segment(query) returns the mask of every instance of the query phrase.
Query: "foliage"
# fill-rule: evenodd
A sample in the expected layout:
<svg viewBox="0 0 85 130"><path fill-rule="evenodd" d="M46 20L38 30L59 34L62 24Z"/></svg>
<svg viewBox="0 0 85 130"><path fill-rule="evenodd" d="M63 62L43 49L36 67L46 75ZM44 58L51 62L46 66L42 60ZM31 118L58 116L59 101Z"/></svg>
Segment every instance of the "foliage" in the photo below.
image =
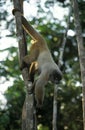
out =
<svg viewBox="0 0 85 130"><path fill-rule="evenodd" d="M80 70L78 57L77 44L75 39L75 35L71 37L69 34L67 41L64 54L64 59L62 69L61 67L63 74L63 79L60 84L58 88L58 100L57 98L58 104L58 119L57 117L58 125L58 129L61 130L82 130L82 104L81 106L82 93L81 88L82 90L81 83ZM0 107L0 129L3 130L20 130L21 128L21 113L24 100L25 96L25 90L24 83L23 83L19 69L19 65L17 53L17 48L12 46L12 47L1 50L0 51L1 53L7 51L8 53L5 60L0 60L0 76L4 77L4 82L9 81L10 81L10 84L7 90L4 95L7 101L6 106L5 108ZM64 32L65 32L65 28L61 21L57 19L54 18L52 15L53 12L50 9L49 13L45 11L42 7L39 2L35 4L38 8L38 13L39 17L35 18L33 17L31 22L33 25L36 24L37 28L45 38L50 49L53 57L55 60L57 64L58 61L59 53L63 38ZM39 130L51 130L52 128L52 117L53 97L53 84L48 83L46 87L46 91L44 104L42 109L37 109L38 127ZM15 37L14 32L14 23L13 18L9 20L7 20L8 14L7 10L3 9L0 13L0 15L1 21L5 21L6 26L4 27L9 29L11 33L12 34L7 37ZM83 29L83 35L85 30L84 21L84 16L85 12L84 7L84 0L80 1L79 2L80 14L81 22ZM56 1L56 4L58 4L64 8L68 7L68 2L66 5L66 0L64 1L59 1L60 0ZM70 30L74 31L73 18L71 15ZM46 2L48 3L45 3L45 7L49 10L49 6L53 5L47 1ZM0 7L2 7L7 3L3 0L4 1L0 2ZM67 17L65 16L63 21L66 22ZM51 19L47 16L52 16ZM11 77L12 79L12 84L11 81ZM29 39L28 37L28 41L29 43Z"/></svg>

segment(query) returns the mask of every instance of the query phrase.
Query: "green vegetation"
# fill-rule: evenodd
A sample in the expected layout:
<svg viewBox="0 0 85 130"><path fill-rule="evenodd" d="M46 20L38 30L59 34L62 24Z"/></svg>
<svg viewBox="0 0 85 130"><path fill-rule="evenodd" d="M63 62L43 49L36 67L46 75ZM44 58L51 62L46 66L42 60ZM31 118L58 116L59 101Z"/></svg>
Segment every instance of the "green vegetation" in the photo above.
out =
<svg viewBox="0 0 85 130"><path fill-rule="evenodd" d="M82 112L82 91L81 82L80 69L78 56L78 52L77 43L75 37L75 35L71 36L69 34L67 41L65 49L62 70L63 74L63 78L58 88L58 113L57 117L58 125L58 130L81 130L83 129ZM4 78L4 83L8 81L10 82L10 84L7 90L8 91L5 91L4 95L7 101L6 105L4 108L0 107L0 130L21 130L21 116L22 108L25 96L25 86L21 76L21 73L19 69L18 52L18 48L13 46L2 50L0 48L0 53L4 53L6 52L8 53L5 59L0 59L0 77ZM36 25L38 29L45 38L51 51L52 55L57 63L58 62L59 52L62 42L66 24L67 16L64 16L63 21L57 19L53 17L53 12L49 9L51 5L52 7L56 4L63 8L67 8L69 7L69 3L61 1L61 0L56 1L53 5L52 1L50 0L51 2L47 1L46 2L44 6L48 11L44 10L38 1L36 4L37 9L38 7L37 14L38 12L38 17L31 17L31 24ZM52 117L53 109L52 111L53 105L53 85L49 83L46 87L46 92L44 104L42 109L37 109L38 124L38 129L41 130L52 130ZM5 22L5 26L4 28L9 30L11 34L6 36L6 37L10 37L15 38L15 33L14 18L8 19L9 15L9 11L5 8L6 4L5 0L1 1L3 2L0 2L0 7L2 10L0 13L1 24ZM83 36L85 41L85 33L84 35L85 27L85 1L83 0L79 0L79 4L81 23L83 31ZM73 16L71 16L70 29L72 31L74 31ZM0 105L2 106L3 101L0 101ZM4 88L3 80L2 82L0 81L2 87L2 83ZM4 47L8 43L3 43ZM28 36L28 43L30 42ZM9 0L9 3L11 3L11 0ZM12 78L12 82L11 84L11 80ZM1 39L3 36L0 37Z"/></svg>

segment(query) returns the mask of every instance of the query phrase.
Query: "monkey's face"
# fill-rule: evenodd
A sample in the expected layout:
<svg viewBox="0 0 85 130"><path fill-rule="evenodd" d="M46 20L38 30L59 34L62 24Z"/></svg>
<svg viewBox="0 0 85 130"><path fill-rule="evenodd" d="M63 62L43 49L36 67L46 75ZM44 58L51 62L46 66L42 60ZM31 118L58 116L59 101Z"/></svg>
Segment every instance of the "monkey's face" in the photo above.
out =
<svg viewBox="0 0 85 130"><path fill-rule="evenodd" d="M57 72L59 71L54 70L49 76L49 80L53 83L58 84L61 79L62 79L62 73Z"/></svg>

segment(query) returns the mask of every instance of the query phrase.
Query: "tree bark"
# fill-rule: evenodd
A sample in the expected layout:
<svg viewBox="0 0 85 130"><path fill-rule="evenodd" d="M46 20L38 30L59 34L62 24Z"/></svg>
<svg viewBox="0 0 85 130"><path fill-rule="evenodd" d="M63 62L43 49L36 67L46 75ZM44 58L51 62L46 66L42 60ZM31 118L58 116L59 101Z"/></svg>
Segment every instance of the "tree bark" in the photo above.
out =
<svg viewBox="0 0 85 130"><path fill-rule="evenodd" d="M34 102L33 102L34 100L33 93L30 94L29 92L32 90L32 84L29 80L28 68L25 67L22 71L22 75L25 83L26 89L26 97L25 102L23 107L22 116L22 130L35 130L34 125L34 119L33 121L35 112L34 110L34 106L33 108ZM14 9L18 9L17 10L15 13L16 24L17 36L19 48L19 63L21 67L23 63L23 58L27 53L27 47L25 33L22 27L21 14L22 12L23 14L23 0L13 0L14 5ZM20 12L18 11L19 9L20 11Z"/></svg>
<svg viewBox="0 0 85 130"><path fill-rule="evenodd" d="M53 106L53 130L57 130L57 92L58 86L56 84L54 87L54 93Z"/></svg>
<svg viewBox="0 0 85 130"><path fill-rule="evenodd" d="M83 120L84 130L85 130L85 49L83 43L82 31L80 23L79 15L79 11L78 4L77 0L72 0L73 9L74 13L74 20L76 33L76 37L78 45L78 50L80 65L81 73L82 87L82 91L83 95L82 99L83 111Z"/></svg>

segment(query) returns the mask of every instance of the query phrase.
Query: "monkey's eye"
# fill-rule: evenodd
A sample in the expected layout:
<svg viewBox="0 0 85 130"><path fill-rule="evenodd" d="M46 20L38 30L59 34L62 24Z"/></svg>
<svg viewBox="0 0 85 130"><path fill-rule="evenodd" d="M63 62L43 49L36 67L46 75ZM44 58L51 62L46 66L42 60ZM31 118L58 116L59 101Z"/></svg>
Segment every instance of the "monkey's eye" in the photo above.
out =
<svg viewBox="0 0 85 130"><path fill-rule="evenodd" d="M52 74L49 75L49 80L53 83L57 84L58 83L58 79L57 76L52 73Z"/></svg>

